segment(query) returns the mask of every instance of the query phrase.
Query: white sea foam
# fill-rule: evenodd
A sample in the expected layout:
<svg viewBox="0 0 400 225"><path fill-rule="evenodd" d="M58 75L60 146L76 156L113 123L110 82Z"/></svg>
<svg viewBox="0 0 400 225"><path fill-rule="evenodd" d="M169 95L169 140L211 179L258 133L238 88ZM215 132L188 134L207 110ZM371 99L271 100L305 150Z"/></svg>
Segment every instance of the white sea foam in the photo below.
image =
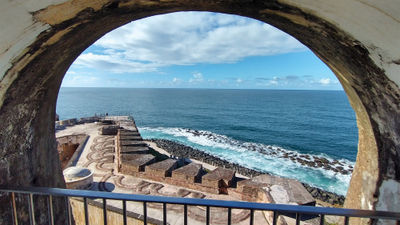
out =
<svg viewBox="0 0 400 225"><path fill-rule="evenodd" d="M187 129L183 128L168 128L160 127L156 128L144 127L140 127L140 132L144 138L163 138L180 142L231 162L236 163L248 168L259 170L281 176L296 179L309 184L338 194L345 195L352 173L346 174L333 170L339 166L348 171L353 168L354 162L344 159L336 160L324 154L315 155L309 154L305 154L273 145L268 145L257 143L239 141L226 136L207 131ZM335 165L330 168L325 168L302 163L296 159L300 159L304 162L312 162L322 158L327 161L329 165Z"/></svg>

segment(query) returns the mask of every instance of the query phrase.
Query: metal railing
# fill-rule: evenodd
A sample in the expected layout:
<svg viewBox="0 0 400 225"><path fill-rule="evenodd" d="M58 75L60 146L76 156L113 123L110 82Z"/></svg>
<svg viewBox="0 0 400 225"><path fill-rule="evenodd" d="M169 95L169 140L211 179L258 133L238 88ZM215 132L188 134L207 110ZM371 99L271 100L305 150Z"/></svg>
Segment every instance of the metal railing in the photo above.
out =
<svg viewBox="0 0 400 225"><path fill-rule="evenodd" d="M295 215L296 225L299 224L303 215L314 216L319 217L319 224L323 225L325 216L330 215L344 217L344 224L349 224L349 218L353 217L362 218L367 218L379 220L390 220L399 223L400 219L400 212L373 211L349 209L291 205L261 203L237 201L229 201L205 199L183 198L146 195L141 195L92 191L37 187L30 187L26 188L0 188L0 192L11 194L11 208L14 224L18 224L17 209L15 198L15 194L26 194L28 197L30 223L35 225L34 195L47 196L48 212L50 220L50 224L54 224L53 203L53 197L66 197L66 209L68 217L66 223L71 224L72 215L69 200L70 197L78 197L83 198L85 224L89 225L88 204L88 199L102 199L104 225L107 225L107 200L118 200L122 202L123 225L127 225L127 211L126 202L143 202L143 223L147 224L148 219L147 210L147 203L162 203L163 216L162 220L163 224L167 224L167 204L174 204L183 205L184 208L183 213L184 224L188 224L188 206L202 206L206 207L206 225L210 224L210 207L228 208L227 220L227 224L231 224L232 209L243 209L250 210L250 225L254 224L254 214L255 210L268 211L273 213L273 225L277 224L279 215Z"/></svg>

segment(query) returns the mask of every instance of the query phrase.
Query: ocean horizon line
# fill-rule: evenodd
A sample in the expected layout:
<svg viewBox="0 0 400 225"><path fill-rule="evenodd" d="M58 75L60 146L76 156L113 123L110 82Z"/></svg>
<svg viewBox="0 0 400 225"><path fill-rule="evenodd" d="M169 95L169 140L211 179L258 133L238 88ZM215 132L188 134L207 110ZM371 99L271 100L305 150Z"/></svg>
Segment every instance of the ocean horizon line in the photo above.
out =
<svg viewBox="0 0 400 225"><path fill-rule="evenodd" d="M267 91L317 91L338 92L346 92L342 89L340 90L332 89L272 89L252 88L199 88L193 87L189 88L179 88L173 87L175 88L163 87L79 87L61 86L60 89L63 88L80 88L101 89L150 89L154 89L169 90L167 89L174 90L246 90Z"/></svg>

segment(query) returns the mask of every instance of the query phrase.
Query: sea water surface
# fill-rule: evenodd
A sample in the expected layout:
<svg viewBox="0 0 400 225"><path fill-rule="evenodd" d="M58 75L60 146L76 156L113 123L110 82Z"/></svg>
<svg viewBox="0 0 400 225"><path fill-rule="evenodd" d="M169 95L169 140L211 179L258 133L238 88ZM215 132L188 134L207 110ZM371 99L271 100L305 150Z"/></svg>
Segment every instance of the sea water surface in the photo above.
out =
<svg viewBox="0 0 400 225"><path fill-rule="evenodd" d="M356 156L358 139L355 115L343 91L313 91L267 90L185 89L134 89L112 88L70 88L62 87L59 93L57 105L57 112L61 119L76 118L91 116L95 114L106 113L110 115L130 115L134 118L143 138L161 138L176 141L246 167L285 177L293 178L325 190L345 195L350 181L351 174L345 175L321 168L307 167L283 157L277 156L287 153L307 155L311 157L323 156L332 161L337 160L346 168L351 168L354 164Z"/></svg>

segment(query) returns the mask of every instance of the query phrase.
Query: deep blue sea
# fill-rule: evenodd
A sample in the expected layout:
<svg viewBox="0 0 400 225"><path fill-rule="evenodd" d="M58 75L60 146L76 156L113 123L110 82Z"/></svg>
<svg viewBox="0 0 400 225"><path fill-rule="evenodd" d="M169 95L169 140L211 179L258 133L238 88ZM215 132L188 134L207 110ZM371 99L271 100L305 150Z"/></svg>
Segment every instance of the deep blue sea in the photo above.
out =
<svg viewBox="0 0 400 225"><path fill-rule="evenodd" d="M136 89L102 88L64 88L60 90L57 105L57 112L61 119L77 118L107 113L111 115L129 115L133 116L144 138L161 138L177 141L247 167L286 177L293 178L317 187L340 194L345 195L351 175L345 175L329 170L305 166L283 157L284 153L312 157L323 156L331 161L337 160L346 168L353 166L356 158L358 137L355 116L344 91L304 91L282 90L170 89Z"/></svg>

